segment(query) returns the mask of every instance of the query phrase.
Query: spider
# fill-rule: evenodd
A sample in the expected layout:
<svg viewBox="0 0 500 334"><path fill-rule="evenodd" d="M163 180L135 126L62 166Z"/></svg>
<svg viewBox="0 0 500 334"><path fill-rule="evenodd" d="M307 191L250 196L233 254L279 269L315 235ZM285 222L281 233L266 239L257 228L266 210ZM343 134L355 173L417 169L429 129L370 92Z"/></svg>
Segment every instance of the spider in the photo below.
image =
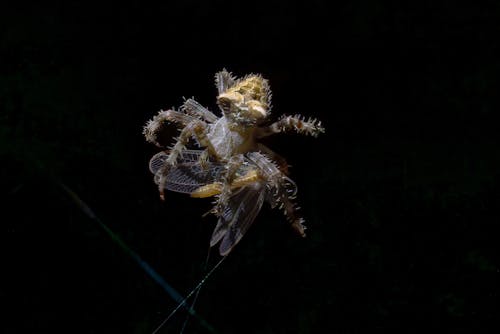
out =
<svg viewBox="0 0 500 334"><path fill-rule="evenodd" d="M164 189L188 193L193 197L216 197L216 203L211 212L217 215L219 219L210 243L211 247L221 241L219 251L222 256L227 255L238 242L254 220L264 201L268 201L272 207L280 206L293 227L301 236L305 236L304 220L296 215L296 208L292 202L297 190L294 182L286 176L287 170L286 161L265 145L258 143L258 139L277 133L289 131L315 136L325 131L320 122L313 119L306 120L300 116L283 116L276 122L269 125L265 125L270 114L271 104L271 93L268 81L258 74L251 74L239 79L224 69L215 75L215 80L218 91L217 102L223 116L218 117L193 99L187 99L179 110L162 110L146 124L143 132L147 140L161 147L159 138L166 122L173 122L181 126L181 132L174 145L167 151L158 153L151 159L150 169L155 175L155 181L158 185L161 199L164 199ZM186 150L190 138L194 138L201 150Z"/></svg>

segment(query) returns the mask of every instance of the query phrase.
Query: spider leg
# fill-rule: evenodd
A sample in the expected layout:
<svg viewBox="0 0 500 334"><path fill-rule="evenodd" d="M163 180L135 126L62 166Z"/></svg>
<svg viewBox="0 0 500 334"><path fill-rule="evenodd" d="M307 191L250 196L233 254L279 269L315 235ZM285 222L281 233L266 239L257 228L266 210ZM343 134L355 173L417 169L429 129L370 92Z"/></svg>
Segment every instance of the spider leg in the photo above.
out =
<svg viewBox="0 0 500 334"><path fill-rule="evenodd" d="M270 186L271 196L270 200L272 207L279 206L280 209L283 209L285 215L293 228L300 236L304 237L306 236L305 232L304 219L298 216L296 212L298 209L292 201L297 190L295 184L285 175L284 175L272 161L264 155L258 152L251 152L248 156L258 167L260 172L263 173L262 177L268 181Z"/></svg>
<svg viewBox="0 0 500 334"><path fill-rule="evenodd" d="M232 76L232 74L225 69L221 71L216 73L215 77L215 81L216 85L219 95L226 91L229 88L233 86L236 82L236 78Z"/></svg>
<svg viewBox="0 0 500 334"><path fill-rule="evenodd" d="M216 204L213 211L217 214L221 213L228 202L232 192L231 186L236 176L238 170L244 162L244 157L241 153L233 156L228 160L226 165L226 169L222 178L220 194L217 195L217 199Z"/></svg>
<svg viewBox="0 0 500 334"><path fill-rule="evenodd" d="M186 126L196 120L196 118L178 111L172 109L167 110L161 110L153 119L148 121L146 125L144 126L143 133L147 141L152 143L162 148L162 146L159 141L160 134L162 130L166 123L171 122L177 123L183 126Z"/></svg>
<svg viewBox="0 0 500 334"><path fill-rule="evenodd" d="M217 121L218 117L193 99L192 100L191 98L186 100L181 108L181 110L187 114L205 121L209 123L213 123Z"/></svg>
<svg viewBox="0 0 500 334"><path fill-rule="evenodd" d="M188 124L185 128L183 128L175 144L172 148L169 156L166 161L169 165L175 165L177 161L178 156L182 154L182 152L185 148L187 143L191 137L195 137L201 147L207 147L208 153L212 155L216 158L219 158L212 144L207 136L208 129L208 125L204 122L195 118L193 121Z"/></svg>
<svg viewBox="0 0 500 334"><path fill-rule="evenodd" d="M284 157L283 157L275 152L265 145L258 142L257 146L258 150L265 154L272 160L276 162L280 171L284 173L286 175L288 175L288 164Z"/></svg>
<svg viewBox="0 0 500 334"><path fill-rule="evenodd" d="M167 180L166 174L167 176L171 166L168 164L163 164L155 175L155 181L158 185L159 192L160 196L160 198L163 202L165 199L165 187Z"/></svg>
<svg viewBox="0 0 500 334"><path fill-rule="evenodd" d="M198 163L203 170L204 170L208 169L209 165L209 158L210 154L208 149L205 149L200 155L198 159Z"/></svg>
<svg viewBox="0 0 500 334"><path fill-rule="evenodd" d="M320 133L324 133L325 129L321 126L321 122L315 119L310 118L306 121L303 117L299 115L293 116L285 116L281 117L278 121L268 126L258 128L256 134L257 138L261 138L269 136L273 134L289 131L294 131L298 133L303 134L310 135L314 137L318 136Z"/></svg>
<svg viewBox="0 0 500 334"><path fill-rule="evenodd" d="M299 209L292 201L290 195L280 189L278 192L277 200L280 206L280 209L283 209L284 214L291 225L291 226L300 236L305 237L306 235L305 231L306 227L303 225L305 221L304 219L298 216L296 211Z"/></svg>

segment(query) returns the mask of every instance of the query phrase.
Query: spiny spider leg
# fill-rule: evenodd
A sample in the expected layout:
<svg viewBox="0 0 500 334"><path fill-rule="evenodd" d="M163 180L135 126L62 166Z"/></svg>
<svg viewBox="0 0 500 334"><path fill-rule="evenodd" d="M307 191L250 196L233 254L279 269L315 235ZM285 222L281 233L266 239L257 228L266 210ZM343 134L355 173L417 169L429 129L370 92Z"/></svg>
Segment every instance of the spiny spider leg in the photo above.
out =
<svg viewBox="0 0 500 334"><path fill-rule="evenodd" d="M209 167L209 165L210 153L208 149L205 149L200 155L198 159L198 162L201 168L205 170Z"/></svg>
<svg viewBox="0 0 500 334"><path fill-rule="evenodd" d="M177 161L178 157L186 147L186 145L191 137L194 136L198 142L201 147L206 147L211 155L218 157L217 153L207 136L207 129L208 125L204 122L200 120L194 120L184 127L181 132L175 144L172 148L169 158L167 159L167 163L171 165L175 165Z"/></svg>
<svg viewBox="0 0 500 334"><path fill-rule="evenodd" d="M283 174L271 160L259 152L252 152L248 154L248 156L263 174L263 178L267 180L271 186L272 198L273 203L272 204L273 208L279 204L279 208L284 210L284 213L291 225L297 233L303 237L306 236L305 232L304 219L300 217L296 214L297 208L292 201L296 193L296 186L290 179Z"/></svg>
<svg viewBox="0 0 500 334"><path fill-rule="evenodd" d="M261 138L269 136L273 134L289 131L294 131L300 134L304 134L309 135L315 137L324 132L324 128L321 126L321 122L311 118L306 121L303 117L297 115L295 116L285 116L281 117L278 121L266 127L262 127L258 128L256 134L257 138Z"/></svg>
<svg viewBox="0 0 500 334"><path fill-rule="evenodd" d="M193 99L192 100L191 98L186 100L181 108L181 110L187 114L205 121L209 123L213 123L217 121L218 117L214 114L204 107L199 103Z"/></svg>
<svg viewBox="0 0 500 334"><path fill-rule="evenodd" d="M218 196L216 205L214 209L217 215L222 212L224 207L228 201L231 194L231 186L238 170L242 165L244 161L244 157L242 154L238 154L231 157L227 162L225 168L226 169L222 179L222 188L220 193Z"/></svg>
<svg viewBox="0 0 500 334"><path fill-rule="evenodd" d="M236 83L236 79L232 76L232 74L225 69L221 71L216 73L215 77L215 81L218 92L219 95L226 91L227 89L231 87Z"/></svg>
<svg viewBox="0 0 500 334"><path fill-rule="evenodd" d="M263 153L278 165L279 170L286 175L288 175L288 168L289 166L285 158L280 155L265 145L261 143L257 144L258 151L262 152Z"/></svg>
<svg viewBox="0 0 500 334"><path fill-rule="evenodd" d="M161 110L153 119L148 121L144 127L143 132L147 141L152 143L157 146L162 147L162 146L159 142L159 137L164 125L168 122L172 122L180 124L186 126L196 120L196 118L191 116L172 109L167 110Z"/></svg>

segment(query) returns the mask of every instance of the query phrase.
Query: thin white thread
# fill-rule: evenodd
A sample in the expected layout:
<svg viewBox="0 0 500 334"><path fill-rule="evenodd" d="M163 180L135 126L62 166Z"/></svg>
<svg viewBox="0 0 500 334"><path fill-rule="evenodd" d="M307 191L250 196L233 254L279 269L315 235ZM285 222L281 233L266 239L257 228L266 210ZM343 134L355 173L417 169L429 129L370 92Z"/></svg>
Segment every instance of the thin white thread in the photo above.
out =
<svg viewBox="0 0 500 334"><path fill-rule="evenodd" d="M219 266L224 260L227 256L224 256L205 276L198 284L177 306L162 322L152 333L152 334L156 334L170 319L182 306L185 306L187 300L198 290ZM188 307L188 311L192 310Z"/></svg>
<svg viewBox="0 0 500 334"><path fill-rule="evenodd" d="M197 290L190 307L192 309L194 309L194 307L199 296L201 289L201 285ZM188 322L190 315L191 314L187 313L183 325L179 334L183 334ZM203 271L206 272L206 268L207 269L210 256L210 253L211 247L209 247L207 253L207 255L204 266Z"/></svg>

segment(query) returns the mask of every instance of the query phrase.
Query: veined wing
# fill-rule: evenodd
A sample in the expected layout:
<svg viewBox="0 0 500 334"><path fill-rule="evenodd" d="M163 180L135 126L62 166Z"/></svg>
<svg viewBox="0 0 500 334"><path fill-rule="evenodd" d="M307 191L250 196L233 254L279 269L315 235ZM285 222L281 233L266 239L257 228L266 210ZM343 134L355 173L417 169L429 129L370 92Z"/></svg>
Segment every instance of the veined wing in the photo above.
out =
<svg viewBox="0 0 500 334"><path fill-rule="evenodd" d="M221 240L219 251L222 256L227 255L237 243L238 243L254 221L261 208L264 201L266 187L261 183L257 182L240 189L231 196L225 206L222 214L213 233L210 245L213 246Z"/></svg>
<svg viewBox="0 0 500 334"><path fill-rule="evenodd" d="M164 164L169 155L167 151L161 151L153 156L150 160L149 165L149 170L155 175ZM204 152L201 150L183 150L180 159L180 164L193 164L199 161L200 156Z"/></svg>
<svg viewBox="0 0 500 334"><path fill-rule="evenodd" d="M208 161L205 167L200 166L199 158L203 151L201 150L185 150L175 166L166 165L166 160L168 157L168 152L160 152L153 156L149 164L150 171L155 175L155 183L160 185L160 179L165 178L165 189L176 192L189 194L202 186L212 183L221 179L224 169L222 164L214 161Z"/></svg>

